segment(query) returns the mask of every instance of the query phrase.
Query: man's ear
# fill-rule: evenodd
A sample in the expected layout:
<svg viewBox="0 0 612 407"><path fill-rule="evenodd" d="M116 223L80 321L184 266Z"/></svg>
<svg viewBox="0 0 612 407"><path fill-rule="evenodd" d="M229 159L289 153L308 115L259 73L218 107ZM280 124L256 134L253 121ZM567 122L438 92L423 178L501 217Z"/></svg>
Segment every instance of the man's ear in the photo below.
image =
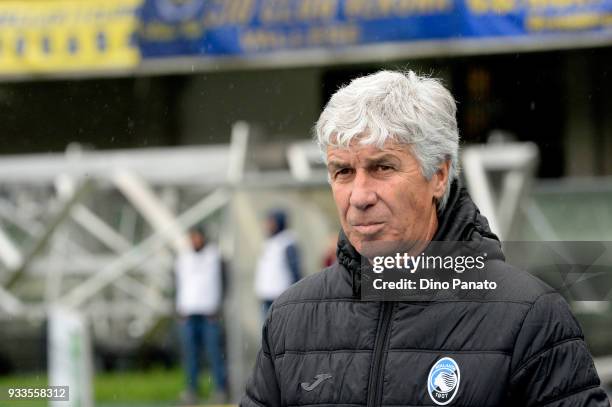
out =
<svg viewBox="0 0 612 407"><path fill-rule="evenodd" d="M433 177L434 186L433 184L434 189L433 194L436 199L439 200L443 197L447 187L447 183L449 175L450 165L450 159L441 163Z"/></svg>

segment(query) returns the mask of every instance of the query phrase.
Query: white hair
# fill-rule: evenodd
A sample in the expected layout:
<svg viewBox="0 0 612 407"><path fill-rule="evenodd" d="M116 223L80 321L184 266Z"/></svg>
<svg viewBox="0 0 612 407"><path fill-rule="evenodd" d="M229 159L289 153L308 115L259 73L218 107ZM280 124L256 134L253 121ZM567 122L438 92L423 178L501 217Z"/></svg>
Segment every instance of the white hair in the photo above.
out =
<svg viewBox="0 0 612 407"><path fill-rule="evenodd" d="M348 148L352 141L358 139L361 145L375 145L380 148L389 140L408 145L420 165L423 176L428 180L436 173L443 162L450 161L450 168L445 193L438 203L438 210L443 210L448 199L451 182L457 178L459 169L457 164L459 137L456 118L456 104L451 94L437 79L419 76L413 72L382 71L355 79L337 91L330 99L315 126L316 140L322 151L324 157L328 146Z"/></svg>

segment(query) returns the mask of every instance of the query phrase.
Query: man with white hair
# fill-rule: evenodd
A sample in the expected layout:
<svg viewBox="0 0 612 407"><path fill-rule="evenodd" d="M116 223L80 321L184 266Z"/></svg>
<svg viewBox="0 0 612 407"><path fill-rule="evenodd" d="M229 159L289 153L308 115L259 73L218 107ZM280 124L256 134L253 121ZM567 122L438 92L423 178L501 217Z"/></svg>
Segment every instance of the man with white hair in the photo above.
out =
<svg viewBox="0 0 612 407"><path fill-rule="evenodd" d="M397 406L450 405L473 406L609 406L579 327L562 297L540 280L505 263L501 245L459 181L457 161L459 139L454 98L438 80L407 73L384 71L354 80L333 95L316 124L316 136L326 158L331 187L342 227L338 242L338 261L328 268L293 285L273 303L264 327L261 350L241 404L250 407L273 406ZM471 292L459 297L440 295L428 301L362 301L365 268L376 254L372 248L383 242L444 242L463 242L487 254L486 276L501 282L496 290L478 296Z"/></svg>

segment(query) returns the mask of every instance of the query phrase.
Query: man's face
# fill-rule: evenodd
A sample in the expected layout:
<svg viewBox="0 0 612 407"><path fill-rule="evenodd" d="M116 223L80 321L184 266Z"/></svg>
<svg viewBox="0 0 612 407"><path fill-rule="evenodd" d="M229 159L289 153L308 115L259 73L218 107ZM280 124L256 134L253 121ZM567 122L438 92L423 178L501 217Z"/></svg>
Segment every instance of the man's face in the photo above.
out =
<svg viewBox="0 0 612 407"><path fill-rule="evenodd" d="M191 232L190 234L190 238L192 246L192 248L196 251L198 251L204 247L205 241L205 240L202 234L198 232Z"/></svg>
<svg viewBox="0 0 612 407"><path fill-rule="evenodd" d="M278 230L278 226L276 222L273 218L269 217L268 217L265 222L265 226L268 236L273 236Z"/></svg>
<svg viewBox="0 0 612 407"><path fill-rule="evenodd" d="M406 145L388 141L381 150L374 146L362 146L355 142L347 149L328 147L327 154L328 169L331 181L331 186L343 229L352 245L364 256L364 244L381 241L400 242L430 241L437 228L436 200L443 196L448 175L448 163L444 163L436 174L429 181L423 176L418 162Z"/></svg>

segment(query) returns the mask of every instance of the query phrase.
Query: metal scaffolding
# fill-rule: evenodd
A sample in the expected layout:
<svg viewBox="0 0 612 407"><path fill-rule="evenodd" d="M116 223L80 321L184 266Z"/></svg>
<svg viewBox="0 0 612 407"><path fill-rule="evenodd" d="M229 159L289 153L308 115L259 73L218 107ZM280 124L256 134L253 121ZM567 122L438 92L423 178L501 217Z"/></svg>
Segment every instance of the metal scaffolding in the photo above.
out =
<svg viewBox="0 0 612 407"><path fill-rule="evenodd" d="M173 270L174 254L189 248L185 231L213 216L220 226L218 240L234 274L241 275L240 281L233 281L225 310L228 338L227 351L233 388L242 389L256 343L260 323L252 290L252 262L243 253L254 253L263 236L251 194L277 192L281 188L325 187L327 178L319 172L295 174L296 165L310 165L314 160L312 143L299 143L288 147L287 159L290 168L262 173L247 162L250 128L245 122L233 125L231 143L223 145L95 152L71 146L65 154L43 154L6 157L0 160L0 320L19 318L42 321L46 319L50 310L59 307L77 311L86 318L96 342L115 349L134 350L161 321L174 313Z"/></svg>

